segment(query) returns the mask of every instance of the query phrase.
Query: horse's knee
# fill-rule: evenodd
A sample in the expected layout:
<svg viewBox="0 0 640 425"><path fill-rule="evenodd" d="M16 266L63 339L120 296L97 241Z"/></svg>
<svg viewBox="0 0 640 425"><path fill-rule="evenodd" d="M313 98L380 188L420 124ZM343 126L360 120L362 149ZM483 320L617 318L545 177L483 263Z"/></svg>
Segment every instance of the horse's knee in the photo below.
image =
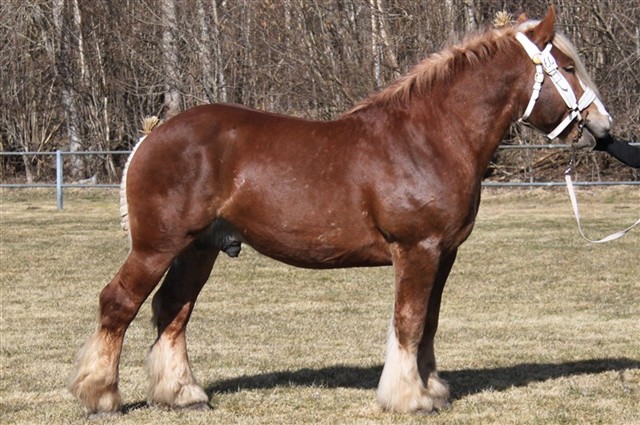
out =
<svg viewBox="0 0 640 425"><path fill-rule="evenodd" d="M139 308L159 282L162 275L168 267L173 257L169 254L142 254L133 250L115 277L102 291L99 298L100 316L100 323L103 328L115 331L126 329L137 313Z"/></svg>
<svg viewBox="0 0 640 425"><path fill-rule="evenodd" d="M126 290L118 275L116 278L101 291L99 298L100 327L111 332L122 332L134 318L141 303L140 301L133 299L131 292Z"/></svg>

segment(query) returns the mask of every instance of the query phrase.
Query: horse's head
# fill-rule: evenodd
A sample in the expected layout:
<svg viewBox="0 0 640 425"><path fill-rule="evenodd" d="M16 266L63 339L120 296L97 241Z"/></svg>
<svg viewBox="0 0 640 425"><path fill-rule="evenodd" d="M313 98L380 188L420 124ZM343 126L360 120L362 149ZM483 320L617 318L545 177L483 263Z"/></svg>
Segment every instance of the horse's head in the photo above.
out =
<svg viewBox="0 0 640 425"><path fill-rule="evenodd" d="M607 137L610 129L611 118L599 98L597 91L577 53L576 48L563 36L554 32L555 10L551 6L546 16L542 21L527 21L523 14L518 21L520 25L516 37L532 61L535 68L535 74L532 93L521 120L545 133L549 139L559 138L583 146L594 146L596 139Z"/></svg>

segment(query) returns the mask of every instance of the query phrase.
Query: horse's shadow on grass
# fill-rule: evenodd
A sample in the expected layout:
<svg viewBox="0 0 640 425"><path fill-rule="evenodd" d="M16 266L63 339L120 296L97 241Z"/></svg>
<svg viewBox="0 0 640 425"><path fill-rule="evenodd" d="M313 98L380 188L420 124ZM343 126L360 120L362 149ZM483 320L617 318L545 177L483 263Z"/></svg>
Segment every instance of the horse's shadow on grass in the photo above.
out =
<svg viewBox="0 0 640 425"><path fill-rule="evenodd" d="M452 401L487 390L503 391L512 387L521 387L536 382L542 382L564 377L607 372L618 372L630 369L640 369L640 361L626 358L615 358L611 359L596 359L559 363L525 363L512 366L483 369L468 369L438 372L450 384ZM209 397L218 394L229 394L249 390L296 386L307 387L375 389L382 371L382 365L368 367L348 366L335 366L318 369L302 369L295 371L286 371L249 375L215 382L208 385L205 390ZM147 406L146 402L136 402L125 405L123 411L127 413Z"/></svg>
<svg viewBox="0 0 640 425"><path fill-rule="evenodd" d="M486 390L502 391L512 387L522 387L534 382L542 382L563 377L633 369L640 369L640 361L622 358L598 359L559 363L528 363L505 367L482 369L468 369L439 372L440 376L449 382L452 391L451 398L455 400ZM205 389L208 395L233 393L245 390L264 389L286 386L298 386L334 388L376 389L382 370L382 365L369 367L345 366L335 366L318 369L302 369L295 371L284 371L244 376L212 383Z"/></svg>

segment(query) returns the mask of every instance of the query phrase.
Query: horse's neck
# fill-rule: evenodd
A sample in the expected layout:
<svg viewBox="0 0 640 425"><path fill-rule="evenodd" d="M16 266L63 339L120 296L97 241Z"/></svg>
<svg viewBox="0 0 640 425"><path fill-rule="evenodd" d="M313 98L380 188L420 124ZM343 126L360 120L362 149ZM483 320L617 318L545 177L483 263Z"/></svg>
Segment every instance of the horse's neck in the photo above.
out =
<svg viewBox="0 0 640 425"><path fill-rule="evenodd" d="M445 132L443 140L438 142L451 144L451 149L465 155L467 162L474 165L478 173L484 173L492 156L513 122L518 118L518 114L523 107L522 103L531 84L527 65L515 51L503 51L497 53L490 59L474 67L468 66L452 78L449 85L434 89L431 95L438 97L434 104L435 113L430 113L443 121L441 125Z"/></svg>

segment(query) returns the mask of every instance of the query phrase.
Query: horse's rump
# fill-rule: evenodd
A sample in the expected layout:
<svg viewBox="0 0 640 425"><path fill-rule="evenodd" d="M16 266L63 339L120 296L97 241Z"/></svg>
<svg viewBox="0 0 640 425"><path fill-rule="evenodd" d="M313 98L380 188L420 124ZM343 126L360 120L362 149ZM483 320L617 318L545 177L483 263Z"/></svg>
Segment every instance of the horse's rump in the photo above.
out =
<svg viewBox="0 0 640 425"><path fill-rule="evenodd" d="M157 116L150 116L144 118L142 125L142 135L137 142L127 160L123 169L122 177L120 187L120 207L121 227L125 232L129 233L129 227L128 204L126 190L128 168L134 155L141 144L152 131L157 127L163 123Z"/></svg>

